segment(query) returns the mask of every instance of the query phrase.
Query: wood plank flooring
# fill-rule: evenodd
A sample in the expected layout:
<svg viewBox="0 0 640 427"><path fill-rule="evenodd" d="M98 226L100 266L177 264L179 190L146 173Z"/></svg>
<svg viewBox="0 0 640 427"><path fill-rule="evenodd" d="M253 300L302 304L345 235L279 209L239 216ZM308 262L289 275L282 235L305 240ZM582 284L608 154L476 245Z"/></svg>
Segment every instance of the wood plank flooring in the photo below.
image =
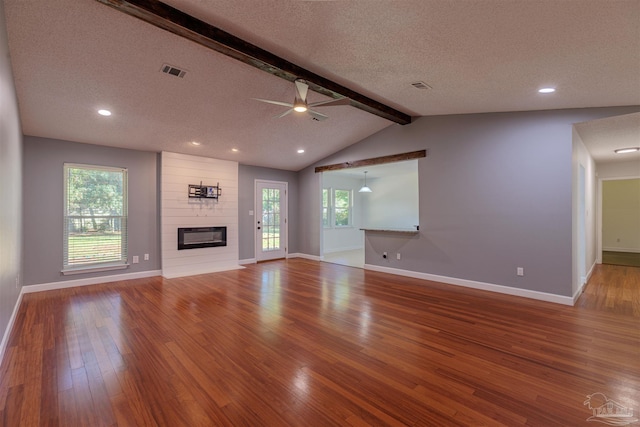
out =
<svg viewBox="0 0 640 427"><path fill-rule="evenodd" d="M587 426L593 411L583 404L588 396L598 392L639 414L640 406L640 268L599 265L575 308L301 259L293 259L251 265L247 269L169 280L152 278L24 295L0 373L0 425L5 426L424 426Z"/></svg>

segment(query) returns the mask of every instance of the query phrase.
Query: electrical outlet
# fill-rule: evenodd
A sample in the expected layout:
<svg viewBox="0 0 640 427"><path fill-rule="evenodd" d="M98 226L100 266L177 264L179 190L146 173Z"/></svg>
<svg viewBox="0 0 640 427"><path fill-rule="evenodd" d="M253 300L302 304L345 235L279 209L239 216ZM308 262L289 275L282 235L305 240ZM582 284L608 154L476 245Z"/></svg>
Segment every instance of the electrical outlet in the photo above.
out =
<svg viewBox="0 0 640 427"><path fill-rule="evenodd" d="M397 253L397 257L396 255L397 260L401 260L401 254L399 253Z"/></svg>
<svg viewBox="0 0 640 427"><path fill-rule="evenodd" d="M149 254L144 254L144 260L147 261L149 260Z"/></svg>
<svg viewBox="0 0 640 427"><path fill-rule="evenodd" d="M386 259L387 259L388 255L387 252L383 252L383 258Z"/></svg>
<svg viewBox="0 0 640 427"><path fill-rule="evenodd" d="M139 256L133 256L132 263L135 264L139 263Z"/></svg>
<svg viewBox="0 0 640 427"><path fill-rule="evenodd" d="M522 267L517 267L517 276L524 276L524 268Z"/></svg>

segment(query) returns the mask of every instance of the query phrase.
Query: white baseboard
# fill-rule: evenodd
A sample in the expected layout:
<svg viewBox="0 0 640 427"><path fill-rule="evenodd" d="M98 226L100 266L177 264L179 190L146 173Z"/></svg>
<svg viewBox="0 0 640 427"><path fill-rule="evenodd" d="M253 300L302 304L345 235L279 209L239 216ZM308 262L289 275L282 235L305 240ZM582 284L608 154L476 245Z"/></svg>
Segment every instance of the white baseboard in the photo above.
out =
<svg viewBox="0 0 640 427"><path fill-rule="evenodd" d="M324 250L324 254L349 251L360 250L364 250L364 246L352 246L348 247L345 247L329 249L330 250Z"/></svg>
<svg viewBox="0 0 640 427"><path fill-rule="evenodd" d="M377 266L375 265L365 264L364 269L420 279L433 281L476 289L489 291L504 294L528 298L572 306L574 302L572 297L553 294L510 287L501 285L456 278L393 268Z"/></svg>
<svg viewBox="0 0 640 427"><path fill-rule="evenodd" d="M571 305L575 305L576 302L583 292L586 285L589 281L592 275L596 265L600 263L596 260L592 265L581 284L574 294L572 298L573 298L573 304Z"/></svg>
<svg viewBox="0 0 640 427"><path fill-rule="evenodd" d="M311 260L316 261L320 261L322 260L320 256L306 254L300 253L291 253L287 255L287 258L302 258Z"/></svg>
<svg viewBox="0 0 640 427"><path fill-rule="evenodd" d="M607 247L602 249L604 250L602 251L615 252L619 252L636 253L640 253L640 249L636 248L627 248L611 247Z"/></svg>
<svg viewBox="0 0 640 427"><path fill-rule="evenodd" d="M161 275L161 270L150 270L148 271L96 277L81 279L61 281L42 284L23 286L22 291L25 293L29 293L68 288L120 281L159 276Z"/></svg>
<svg viewBox="0 0 640 427"><path fill-rule="evenodd" d="M590 279L597 264L598 264L597 261L593 263L586 275L586 277L584 283L584 284L588 283L588 282Z"/></svg>
<svg viewBox="0 0 640 427"><path fill-rule="evenodd" d="M257 262L258 261L254 258L249 258L251 259L240 259L238 262L239 265L256 264Z"/></svg>
<svg viewBox="0 0 640 427"><path fill-rule="evenodd" d="M15 305L13 311L3 335L2 341L0 344L0 365L3 361L4 357L10 335L11 335L16 317L19 310L24 292L24 287L22 287Z"/></svg>

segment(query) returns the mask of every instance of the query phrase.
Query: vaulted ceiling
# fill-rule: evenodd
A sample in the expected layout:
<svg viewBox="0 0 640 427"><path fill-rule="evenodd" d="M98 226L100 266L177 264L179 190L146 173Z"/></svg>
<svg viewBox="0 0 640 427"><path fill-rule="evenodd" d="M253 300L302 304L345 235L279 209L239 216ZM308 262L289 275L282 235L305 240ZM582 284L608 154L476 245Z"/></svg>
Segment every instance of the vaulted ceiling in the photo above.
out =
<svg viewBox="0 0 640 427"><path fill-rule="evenodd" d="M165 0L166 4L258 46L286 60L410 116L630 105L640 105L640 0L525 1L501 0L305 1L285 0ZM351 106L317 107L330 119L318 122L298 113L275 119L287 108L258 102L253 97L293 102L294 84L135 18L95 0L4 0L11 56L24 134L133 149L187 153L288 170L299 170L386 127L401 125ZM182 78L160 72L165 63L187 71ZM309 102L330 99L311 91ZM101 117L96 112L100 107L113 111L110 117ZM554 94L538 94L541 87L556 87ZM431 88L417 90L411 83L423 81ZM636 117L631 126L640 126L640 117Z"/></svg>

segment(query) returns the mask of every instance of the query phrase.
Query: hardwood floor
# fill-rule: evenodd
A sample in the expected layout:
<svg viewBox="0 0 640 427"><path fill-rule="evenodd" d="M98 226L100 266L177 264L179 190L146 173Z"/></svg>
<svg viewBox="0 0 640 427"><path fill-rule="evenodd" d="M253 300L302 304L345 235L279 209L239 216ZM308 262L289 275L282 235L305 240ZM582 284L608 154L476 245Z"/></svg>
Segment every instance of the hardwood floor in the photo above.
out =
<svg viewBox="0 0 640 427"><path fill-rule="evenodd" d="M365 260L364 252L364 248L353 250L335 252L329 253L325 253L323 257L323 262L327 262L347 266L360 268L364 268Z"/></svg>
<svg viewBox="0 0 640 427"><path fill-rule="evenodd" d="M586 426L593 411L583 404L589 394L600 393L639 414L640 410L640 268L599 265L575 308L302 259L293 259L250 265L246 269L170 280L152 278L24 295L0 373L0 421L3 426L319 426L345 425L474 426Z"/></svg>

